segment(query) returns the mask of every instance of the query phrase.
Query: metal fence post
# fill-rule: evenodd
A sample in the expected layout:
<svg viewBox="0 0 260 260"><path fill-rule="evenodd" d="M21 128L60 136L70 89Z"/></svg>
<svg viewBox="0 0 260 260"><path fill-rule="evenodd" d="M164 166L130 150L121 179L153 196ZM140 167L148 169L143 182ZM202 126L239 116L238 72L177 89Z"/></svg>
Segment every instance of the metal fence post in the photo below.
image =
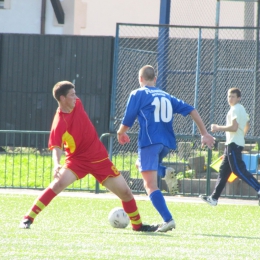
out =
<svg viewBox="0 0 260 260"><path fill-rule="evenodd" d="M208 196L210 193L210 184L211 174L211 170L210 166L212 158L212 150L210 149L208 149L208 153L207 166L207 172L206 187L206 195Z"/></svg>
<svg viewBox="0 0 260 260"><path fill-rule="evenodd" d="M198 107L199 93L199 87L200 73L201 67L200 69L201 53L201 40L202 42L201 33L201 28L199 28L198 42L197 59L196 74L195 87L195 91L194 106L197 110ZM195 135L196 131L196 125L194 121L193 120L192 134Z"/></svg>

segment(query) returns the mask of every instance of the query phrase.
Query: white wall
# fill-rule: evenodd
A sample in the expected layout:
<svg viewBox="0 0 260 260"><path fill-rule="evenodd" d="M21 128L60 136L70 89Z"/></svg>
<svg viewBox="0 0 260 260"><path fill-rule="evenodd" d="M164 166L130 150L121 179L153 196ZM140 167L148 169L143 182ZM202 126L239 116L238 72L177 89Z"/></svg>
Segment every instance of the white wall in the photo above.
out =
<svg viewBox="0 0 260 260"><path fill-rule="evenodd" d="M41 10L42 0L8 0L10 3L10 8L6 9L0 9L0 33L17 33L36 34L40 34L41 26ZM45 30L46 34L63 34L63 26L58 25L50 0L46 0L46 15Z"/></svg>
<svg viewBox="0 0 260 260"><path fill-rule="evenodd" d="M86 27L81 29L81 34L88 35L110 35L114 36L116 31L116 23L132 23L155 24L159 24L160 0L95 0L82 0L87 4L87 8Z"/></svg>
<svg viewBox="0 0 260 260"><path fill-rule="evenodd" d="M204 26L216 26L217 0L171 0L171 17L170 22L174 25ZM256 16L257 4L252 2L246 3L242 0L230 0L228 1L220 1L220 5L219 26L234 26L238 27L249 26L256 26ZM250 23L245 24L245 5L250 5L251 6L248 14L246 15L250 16Z"/></svg>
<svg viewBox="0 0 260 260"><path fill-rule="evenodd" d="M158 24L159 20L160 0L76 0L60 0L65 13L65 25L58 25L50 0L47 0L46 7L46 15L45 30L46 34L66 34L89 35L106 35L115 36L116 22L131 23L152 23ZM40 32L41 20L41 6L42 0L11 0L10 9L0 9L0 33L24 33L39 34Z"/></svg>
<svg viewBox="0 0 260 260"><path fill-rule="evenodd" d="M161 0L60 0L65 13L65 25L58 25L50 0L46 0L46 11L45 34L52 34L87 35L115 36L116 28L116 23L130 23L153 24L159 24L160 4ZM41 6L42 0L4 0L10 2L10 9L0 9L0 33L20 33L39 34L41 25ZM176 25L190 25L211 26L215 26L216 10L216 0L172 0L171 5L171 24ZM221 1L220 26L244 26L244 2L231 1L227 2Z"/></svg>
<svg viewBox="0 0 260 260"><path fill-rule="evenodd" d="M11 0L10 9L0 9L0 33L40 33L40 28L41 6L41 0Z"/></svg>

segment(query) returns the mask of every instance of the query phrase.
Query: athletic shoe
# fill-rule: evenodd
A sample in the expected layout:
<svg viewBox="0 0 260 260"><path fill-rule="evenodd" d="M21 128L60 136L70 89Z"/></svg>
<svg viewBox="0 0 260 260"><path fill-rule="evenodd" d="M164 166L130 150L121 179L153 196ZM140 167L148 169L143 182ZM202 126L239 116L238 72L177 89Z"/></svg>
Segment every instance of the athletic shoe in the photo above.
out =
<svg viewBox="0 0 260 260"><path fill-rule="evenodd" d="M19 227L19 228L24 229L30 229L30 224L31 226L32 222L30 219L23 219L20 224Z"/></svg>
<svg viewBox="0 0 260 260"><path fill-rule="evenodd" d="M167 222L162 223L158 228L156 231L157 232L165 232L170 231L174 228L175 229L176 227L175 222L173 219Z"/></svg>
<svg viewBox="0 0 260 260"><path fill-rule="evenodd" d="M169 193L173 195L175 195L177 194L179 190L179 186L178 181L176 176L177 174L173 168L169 167L166 168L165 180L168 187Z"/></svg>
<svg viewBox="0 0 260 260"><path fill-rule="evenodd" d="M217 206L218 200L213 199L211 196L206 196L200 195L199 197L204 201L208 203L209 205L213 206Z"/></svg>
<svg viewBox="0 0 260 260"><path fill-rule="evenodd" d="M137 230L133 229L134 231L141 232L154 232L158 229L159 225L152 225L142 224L142 226Z"/></svg>

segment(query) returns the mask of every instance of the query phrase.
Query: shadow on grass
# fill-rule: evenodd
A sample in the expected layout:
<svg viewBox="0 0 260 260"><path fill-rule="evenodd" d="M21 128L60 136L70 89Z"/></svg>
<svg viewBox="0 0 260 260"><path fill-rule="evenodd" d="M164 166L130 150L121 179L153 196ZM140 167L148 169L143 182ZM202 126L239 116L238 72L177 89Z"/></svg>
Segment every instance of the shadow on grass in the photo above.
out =
<svg viewBox="0 0 260 260"><path fill-rule="evenodd" d="M206 234L205 234L193 234L196 235L201 236L212 237L216 237L231 238L240 238L244 239L242 238L247 239L259 239L260 241L260 237L253 237L239 236L223 235Z"/></svg>
<svg viewBox="0 0 260 260"><path fill-rule="evenodd" d="M174 233L170 233L166 232L168 233L164 232L166 233L160 232L140 232L132 231L132 233L127 233L127 235L133 235L137 236L135 235L148 236L157 236L168 237L172 237Z"/></svg>

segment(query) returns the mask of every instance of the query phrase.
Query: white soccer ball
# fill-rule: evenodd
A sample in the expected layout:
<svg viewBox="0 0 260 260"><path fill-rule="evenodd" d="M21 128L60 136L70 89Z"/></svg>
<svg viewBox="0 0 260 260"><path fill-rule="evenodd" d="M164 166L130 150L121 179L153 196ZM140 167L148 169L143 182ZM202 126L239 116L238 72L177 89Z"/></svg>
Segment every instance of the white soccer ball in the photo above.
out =
<svg viewBox="0 0 260 260"><path fill-rule="evenodd" d="M112 209L109 214L108 217L109 223L110 223L112 227L117 228L126 228L130 222L130 220L127 214L124 210L123 208L117 207L113 209Z"/></svg>

